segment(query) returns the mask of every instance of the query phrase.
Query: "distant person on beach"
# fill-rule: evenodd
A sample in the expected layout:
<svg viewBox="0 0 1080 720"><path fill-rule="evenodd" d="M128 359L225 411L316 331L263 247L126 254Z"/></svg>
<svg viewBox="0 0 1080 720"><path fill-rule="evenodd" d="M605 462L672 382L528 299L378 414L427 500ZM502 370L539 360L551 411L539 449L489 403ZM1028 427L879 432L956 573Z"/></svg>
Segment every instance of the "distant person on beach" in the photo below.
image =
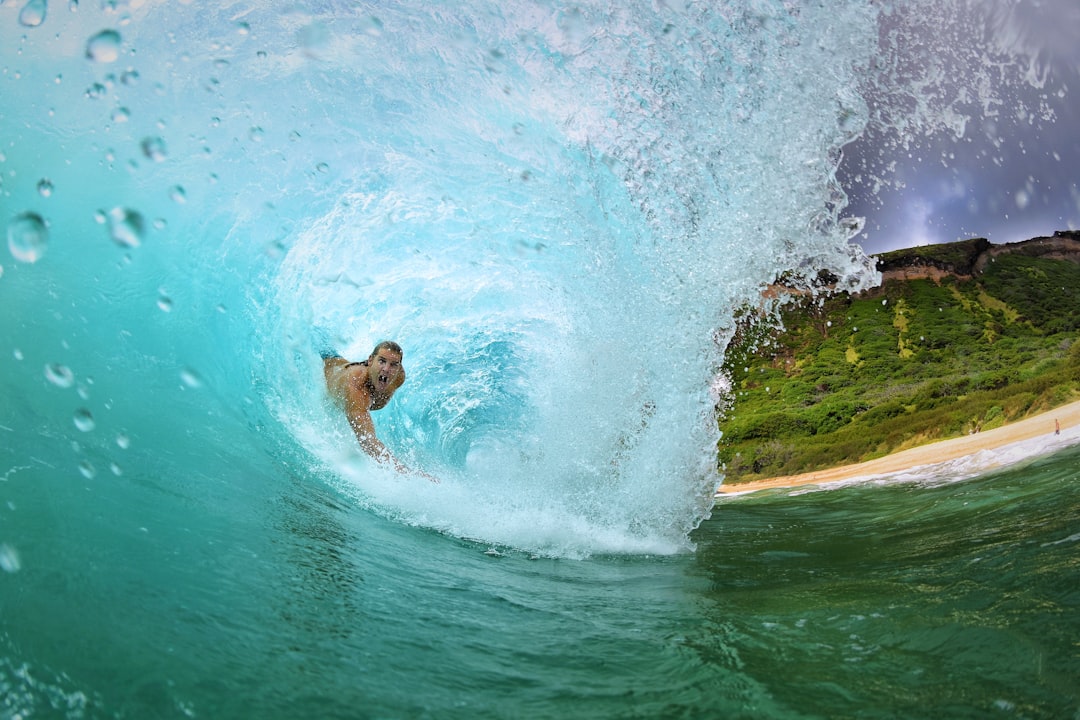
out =
<svg viewBox="0 0 1080 720"><path fill-rule="evenodd" d="M370 456L381 463L391 463L397 472L410 473L409 468L396 458L377 437L370 413L385 407L396 391L404 383L406 375L402 364L403 352L400 346L392 341L383 341L377 345L365 361L349 361L329 349L320 350L327 390L331 397L341 405L362 449ZM439 480L425 473L420 473L435 483Z"/></svg>
<svg viewBox="0 0 1080 720"><path fill-rule="evenodd" d="M1060 424L1058 419L1055 419L1055 435L1059 435L1060 433Z"/></svg>

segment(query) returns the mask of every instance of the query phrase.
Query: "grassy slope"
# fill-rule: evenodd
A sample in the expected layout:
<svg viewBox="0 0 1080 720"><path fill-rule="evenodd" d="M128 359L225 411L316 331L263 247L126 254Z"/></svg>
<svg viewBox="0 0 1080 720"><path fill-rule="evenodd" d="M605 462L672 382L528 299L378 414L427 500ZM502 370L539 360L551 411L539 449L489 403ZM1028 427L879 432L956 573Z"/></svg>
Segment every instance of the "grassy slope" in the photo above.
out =
<svg viewBox="0 0 1080 720"><path fill-rule="evenodd" d="M878 457L904 448L999 425L1080 398L1080 343L1073 344L1080 322L1080 264L1013 254L1000 256L974 279L888 281L879 289L853 298L844 293L821 301L804 302L783 312L783 331L772 331L760 324L743 328L728 350L725 370L733 382L733 404L721 420L719 456L730 483L797 473Z"/></svg>

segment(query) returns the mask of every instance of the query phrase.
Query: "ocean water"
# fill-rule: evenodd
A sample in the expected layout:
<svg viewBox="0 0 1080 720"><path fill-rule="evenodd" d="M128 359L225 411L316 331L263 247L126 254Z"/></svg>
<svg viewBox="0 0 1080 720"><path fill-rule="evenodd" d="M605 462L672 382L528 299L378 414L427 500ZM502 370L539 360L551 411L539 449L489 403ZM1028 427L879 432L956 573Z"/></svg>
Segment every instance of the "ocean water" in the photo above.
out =
<svg viewBox="0 0 1080 720"><path fill-rule="evenodd" d="M734 311L783 270L806 279L828 269L849 289L876 282L866 258L848 242L860 221L846 217L836 170L841 148L888 105L906 110L899 131L948 125L937 65L913 71L890 54L932 19L962 24L978 14L964 3L669 3L55 2L0 2L0 208L7 246L0 269L0 717L343 717L1073 717L1079 711L1076 450L958 482L925 481L734 498L714 506L717 372ZM323 391L317 344L327 336L345 356L361 358L384 337L403 345L408 382L375 418L379 434L398 455L442 481L395 474L367 460ZM973 80L972 96L989 101L1006 91Z"/></svg>

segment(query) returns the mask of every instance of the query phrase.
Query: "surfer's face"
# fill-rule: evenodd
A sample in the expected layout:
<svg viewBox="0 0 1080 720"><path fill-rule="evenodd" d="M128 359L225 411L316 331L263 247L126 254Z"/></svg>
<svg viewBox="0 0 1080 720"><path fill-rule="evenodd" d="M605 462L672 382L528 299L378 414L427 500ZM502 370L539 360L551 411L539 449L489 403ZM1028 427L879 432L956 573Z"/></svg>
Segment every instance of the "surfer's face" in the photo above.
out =
<svg viewBox="0 0 1080 720"><path fill-rule="evenodd" d="M391 387L402 371L402 356L384 347L369 359L369 378L376 391L383 392Z"/></svg>

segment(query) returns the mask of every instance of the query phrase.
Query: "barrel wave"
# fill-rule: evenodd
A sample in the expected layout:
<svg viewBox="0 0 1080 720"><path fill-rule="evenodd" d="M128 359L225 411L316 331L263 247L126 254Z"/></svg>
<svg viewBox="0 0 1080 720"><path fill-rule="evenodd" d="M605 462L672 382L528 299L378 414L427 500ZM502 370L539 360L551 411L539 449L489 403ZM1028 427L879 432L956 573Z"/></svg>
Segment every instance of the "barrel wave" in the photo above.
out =
<svg viewBox="0 0 1080 720"><path fill-rule="evenodd" d="M445 487L418 493L392 478L370 484L352 474L359 491L387 507L460 535L557 554L678 550L705 512L716 479L712 451L716 438L709 388L718 363L717 330L729 322L731 304L750 298L772 275L807 251L838 255L832 266L849 275L854 270L834 218L823 217L832 173L825 150L840 140L834 107L824 106L816 119L775 96L777 83L795 87L806 79L771 77L781 68L757 67L798 28L792 20L742 38L720 12L650 37L668 22L651 7L546 9L526 5L456 11L406 8L354 19L370 32L352 31L335 50L330 27L301 70L310 89L310 63L356 90L346 111L311 129L313 149L335 143L335 157L327 159L327 210L295 225L269 301L288 340L302 356L313 326L336 337L346 355L364 357L377 340L394 337L408 349L409 392L380 420L393 445L421 466L446 476ZM306 437L325 436L331 421L311 407L317 376L309 359L281 371L293 380L276 410L283 423L305 416ZM784 150L784 182L765 191L754 133L764 130L781 137L798 132L806 145ZM314 105L333 104L340 89L318 86L304 93ZM339 433L316 443L323 457L349 442ZM836 97L843 89L830 77L821 90ZM748 95L736 103L725 97L735 86ZM420 22L422 32L393 32ZM820 58L806 57L795 65L816 65Z"/></svg>
<svg viewBox="0 0 1080 720"><path fill-rule="evenodd" d="M956 24L976 11L928 3L483 2L18 2L0 2L1 117L0 198L9 253L0 264L0 438L0 715L7 717L560 717L853 715L859 707L904 705L920 691L949 702L949 691L915 676L887 680L872 693L851 671L813 692L774 685L783 663L762 649L776 641L823 674L839 659L813 650L859 631L875 636L885 676L904 652L938 663L936 645L896 648L887 639L918 613L864 630L814 604L771 605L765 630L752 609L772 567L795 556L756 544L782 521L768 503L731 511L730 538L715 518L718 370L736 311L781 274L809 289L824 270L848 290L877 282L871 262L849 241L862 222L847 216L837 169L843 148L887 107L911 110L891 126L901 135L950 125L938 87L953 55L916 75L890 61L888 51L931 17ZM374 418L380 438L403 460L441 480L393 472L362 454L340 410L326 397L318 349L328 342L346 358L362 359L384 338L403 345L407 383ZM911 498L894 490L860 498L861 512L817 502L822 533L906 516ZM1061 679L1022 674L977 707L1075 708ZM1067 563L1068 528L1041 520L1032 534L1000 540L1011 548L1043 543L1053 551L1024 565L1020 585ZM904 561L893 555L863 571L868 586L823 588L855 615L875 613L885 601L878 583ZM961 542L931 521L909 530L929 544ZM821 552L821 575L842 574L846 555ZM1071 602L1053 586L1023 607ZM943 558L930 563L942 582L962 569ZM1067 474L1066 463L1037 476L1050 489ZM1068 650L1048 640L1045 653L1067 657ZM984 101L1003 90L975 86Z"/></svg>

